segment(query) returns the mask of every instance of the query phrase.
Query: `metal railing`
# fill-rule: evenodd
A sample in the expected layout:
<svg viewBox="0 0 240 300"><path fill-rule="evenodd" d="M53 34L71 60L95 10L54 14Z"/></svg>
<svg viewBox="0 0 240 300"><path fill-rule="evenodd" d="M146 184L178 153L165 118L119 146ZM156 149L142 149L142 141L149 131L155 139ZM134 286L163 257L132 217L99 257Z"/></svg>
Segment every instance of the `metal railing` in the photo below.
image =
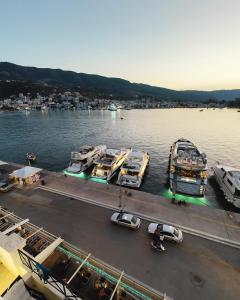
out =
<svg viewBox="0 0 240 300"><path fill-rule="evenodd" d="M66 287L66 283L64 281L58 280L52 275L50 270L49 270L41 264L37 262L32 258L22 251L18 250L19 255L22 262L29 270L37 275L41 281L42 281L46 284L48 284L54 288L63 295L65 299L79 299L78 296L73 293L70 289Z"/></svg>

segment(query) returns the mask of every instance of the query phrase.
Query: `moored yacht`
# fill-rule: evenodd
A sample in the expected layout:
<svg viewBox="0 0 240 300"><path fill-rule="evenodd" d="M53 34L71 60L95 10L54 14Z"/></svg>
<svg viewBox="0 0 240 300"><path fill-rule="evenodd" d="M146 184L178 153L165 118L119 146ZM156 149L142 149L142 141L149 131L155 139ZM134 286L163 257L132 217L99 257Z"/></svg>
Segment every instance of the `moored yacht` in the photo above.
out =
<svg viewBox="0 0 240 300"><path fill-rule="evenodd" d="M128 155L124 161L118 176L117 184L119 185L131 187L135 188L139 188L141 185L143 178L144 175L150 159L149 155L147 152L143 151L132 150Z"/></svg>
<svg viewBox="0 0 240 300"><path fill-rule="evenodd" d="M131 150L130 148L128 149L119 149L121 150L113 149L107 149L103 157L96 161L95 166L93 170L91 175L93 178L97 178L109 181L116 173L121 166L127 156Z"/></svg>
<svg viewBox="0 0 240 300"><path fill-rule="evenodd" d="M106 146L104 145L100 145L95 147L87 145L83 145L85 146L80 147L79 151L77 151L71 152L71 160L69 166L66 170L67 172L72 173L80 173L85 171L94 164L94 162L98 159L103 156L106 150Z"/></svg>
<svg viewBox="0 0 240 300"><path fill-rule="evenodd" d="M214 172L214 174L220 187L224 194L227 201L230 202L236 207L240 208L240 169L235 168L228 166L220 164L216 164L213 168Z"/></svg>
<svg viewBox="0 0 240 300"><path fill-rule="evenodd" d="M207 161L206 154L200 152L194 144L189 141L185 139L178 139L172 146L170 151L169 164L169 174L170 188L173 193L179 193L186 194L194 196L204 196L206 188L207 182Z"/></svg>

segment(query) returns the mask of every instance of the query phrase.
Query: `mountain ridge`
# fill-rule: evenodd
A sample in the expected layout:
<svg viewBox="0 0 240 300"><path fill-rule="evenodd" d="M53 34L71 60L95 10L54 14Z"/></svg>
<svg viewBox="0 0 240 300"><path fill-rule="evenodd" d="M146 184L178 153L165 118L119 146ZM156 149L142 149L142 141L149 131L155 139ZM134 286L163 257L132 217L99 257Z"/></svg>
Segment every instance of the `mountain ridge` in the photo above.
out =
<svg viewBox="0 0 240 300"><path fill-rule="evenodd" d="M6 80L29 81L36 83L73 89L76 88L86 94L90 94L92 96L99 96L106 97L111 95L111 97L119 99L135 99L143 97L148 97L166 101L191 101L195 102L206 101L210 99L219 100L232 100L240 96L240 89L204 91L194 90L182 90L182 91L140 83L131 82L125 79L114 77L108 77L99 75L63 70L62 69L42 68L23 66L7 62L0 62L0 80Z"/></svg>

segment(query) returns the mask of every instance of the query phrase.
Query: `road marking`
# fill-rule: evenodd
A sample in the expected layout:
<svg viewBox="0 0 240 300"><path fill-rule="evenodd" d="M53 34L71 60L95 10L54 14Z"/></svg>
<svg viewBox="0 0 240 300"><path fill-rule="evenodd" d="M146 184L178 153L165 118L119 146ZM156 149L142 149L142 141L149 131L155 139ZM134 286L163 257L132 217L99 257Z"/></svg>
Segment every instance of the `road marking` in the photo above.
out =
<svg viewBox="0 0 240 300"><path fill-rule="evenodd" d="M197 217L197 218L216 224L223 225L226 227L228 227L239 230L240 232L240 226L237 225L227 224L224 222L218 221L207 217L196 215L198 214L193 213L189 213L189 215L195 218ZM123 204L126 200L126 197L125 199L123 198L128 196L124 194L123 189L129 190L129 189L121 187L122 191L122 200ZM102 189L101 188L101 192L105 193L106 195L113 196L112 192ZM93 200L86 197L75 195L71 197L74 198L79 197L81 198L85 198L89 200L87 201L91 201L98 202L95 200ZM172 209L164 205L161 209L171 210ZM142 201L138 199L133 196L132 198L131 196L131 200L136 201ZM99 191L96 187L92 186L89 187L97 192ZM115 197L119 198L119 194L117 194L117 189ZM86 180L86 186L87 184L88 183L93 183ZM71 193L66 192L67 194L71 194L72 195ZM43 187L39 187L40 189ZM60 191L59 191L60 193L62 192ZM63 193L65 193L64 191ZM161 195L160 197L162 197ZM120 190L120 187L119 188Z"/></svg>
<svg viewBox="0 0 240 300"><path fill-rule="evenodd" d="M210 240L216 242L220 243L236 248L240 249L240 242L238 242L227 239L214 235L201 231L187 227L179 225L180 224L173 223L163 219L158 219L133 211L129 211L129 212L138 216L145 220L149 221L150 222L162 223L166 223L179 228L184 232L193 235ZM104 204L94 200L84 197L77 196L51 188L44 186L45 187L41 186L36 188L43 190L68 197L68 198L72 198L86 203L91 204L108 209L115 210L120 210L117 207L109 204ZM220 223L223 225L225 224Z"/></svg>

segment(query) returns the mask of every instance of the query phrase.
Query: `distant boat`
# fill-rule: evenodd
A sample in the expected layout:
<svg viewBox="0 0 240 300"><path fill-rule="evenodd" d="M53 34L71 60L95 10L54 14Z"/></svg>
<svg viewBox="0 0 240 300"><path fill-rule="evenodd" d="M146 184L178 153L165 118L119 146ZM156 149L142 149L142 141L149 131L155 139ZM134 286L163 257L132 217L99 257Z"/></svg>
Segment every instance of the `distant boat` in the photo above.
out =
<svg viewBox="0 0 240 300"><path fill-rule="evenodd" d="M108 108L109 111L117 111L117 107L113 102Z"/></svg>
<svg viewBox="0 0 240 300"><path fill-rule="evenodd" d="M26 159L31 163L35 162L37 158L37 156L33 153L27 153L26 155Z"/></svg>
<svg viewBox="0 0 240 300"><path fill-rule="evenodd" d="M240 110L236 111L239 112L240 112Z"/></svg>
<svg viewBox="0 0 240 300"><path fill-rule="evenodd" d="M201 109L199 111L201 112L205 110Z"/></svg>

